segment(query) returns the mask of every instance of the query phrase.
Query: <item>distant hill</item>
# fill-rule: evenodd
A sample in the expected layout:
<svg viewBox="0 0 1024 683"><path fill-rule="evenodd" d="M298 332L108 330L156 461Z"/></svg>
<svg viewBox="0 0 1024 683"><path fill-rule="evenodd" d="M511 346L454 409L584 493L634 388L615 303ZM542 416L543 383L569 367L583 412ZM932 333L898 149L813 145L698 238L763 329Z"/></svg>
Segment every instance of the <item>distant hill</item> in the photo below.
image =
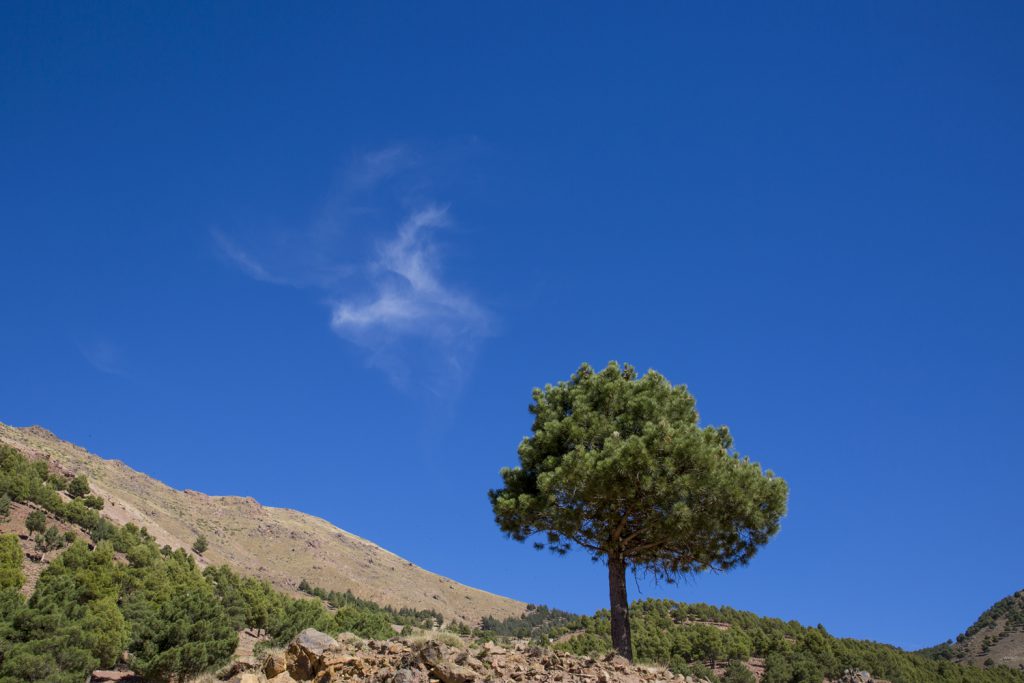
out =
<svg viewBox="0 0 1024 683"><path fill-rule="evenodd" d="M1024 670L1024 589L999 601L986 611L962 634L956 640L922 651L935 658L978 665L1003 665L1015 669Z"/></svg>
<svg viewBox="0 0 1024 683"><path fill-rule="evenodd" d="M630 604L634 646L638 661L664 664L676 671L711 679L710 672L724 677L730 660L740 660L762 683L795 683L875 680L896 683L1024 683L1024 674L1008 661L979 666L936 659L881 643L832 636L822 626L810 627L729 608L661 600L644 600ZM590 618L538 611L532 620L530 610L526 617L491 626L496 632L525 626L553 643L555 648L579 655L601 656L611 651L609 611L603 609ZM1012 610L1002 603L991 610L994 624L1003 624ZM868 671L870 678L844 675L851 671ZM1016 613L1019 617L1020 601L1016 601Z"/></svg>
<svg viewBox="0 0 1024 683"><path fill-rule="evenodd" d="M291 594L297 594L299 582L305 578L330 591L351 591L352 595L384 605L436 611L448 618L476 627L485 616L501 619L523 615L526 604L469 587L423 569L373 543L345 531L319 518L289 509L264 506L251 498L231 496L210 496L192 490L179 491L129 467L121 461L101 458L38 427L16 428L0 423L0 443L7 443L31 458L46 460L50 468L71 475L85 474L93 490L105 503L101 514L117 524L133 523L147 529L159 545L189 549L200 534L210 541L201 561L211 565L226 564L244 574L258 577Z"/></svg>

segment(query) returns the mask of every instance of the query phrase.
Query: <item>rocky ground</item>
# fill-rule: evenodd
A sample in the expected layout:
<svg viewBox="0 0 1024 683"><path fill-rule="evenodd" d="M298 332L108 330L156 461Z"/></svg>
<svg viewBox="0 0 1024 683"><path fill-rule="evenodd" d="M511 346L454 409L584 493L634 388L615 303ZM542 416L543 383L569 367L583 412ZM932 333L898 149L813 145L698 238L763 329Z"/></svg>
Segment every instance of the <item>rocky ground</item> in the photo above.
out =
<svg viewBox="0 0 1024 683"><path fill-rule="evenodd" d="M662 668L635 666L617 655L595 660L518 644L505 647L490 643L479 646L456 646L433 640L416 642L407 640L367 641L344 636L338 641L318 631L306 629L284 651L271 652L259 661L239 662L230 673L232 683L270 683L363 681L381 683L462 683L499 681L536 682L645 683L659 681L698 682L691 677L678 676Z"/></svg>
<svg viewBox="0 0 1024 683"><path fill-rule="evenodd" d="M633 664L615 654L596 659L543 649L518 642L503 646L488 642L481 645L454 644L434 639L413 640L398 638L384 641L364 640L345 633L337 639L308 628L298 635L285 649L272 651L260 657L241 657L217 677L207 675L192 683L305 683L337 683L351 681L374 683L508 683L551 682L574 683L707 683L701 679L678 675L664 668ZM89 683L135 683L139 680L127 671L95 671ZM889 683L874 678L867 672L849 671L837 681L826 680L822 683ZM754 674L760 680L760 670Z"/></svg>

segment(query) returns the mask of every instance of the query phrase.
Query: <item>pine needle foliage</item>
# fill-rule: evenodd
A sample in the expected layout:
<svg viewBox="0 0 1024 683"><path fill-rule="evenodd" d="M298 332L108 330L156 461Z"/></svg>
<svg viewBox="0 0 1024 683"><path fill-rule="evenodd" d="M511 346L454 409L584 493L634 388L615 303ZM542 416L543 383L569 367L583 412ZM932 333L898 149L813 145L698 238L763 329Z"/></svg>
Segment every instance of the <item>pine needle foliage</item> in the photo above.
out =
<svg viewBox="0 0 1024 683"><path fill-rule="evenodd" d="M520 466L502 469L504 488L489 491L497 525L513 539L541 538L533 545L563 554L576 545L608 564L615 647L621 655L631 658L625 583L626 568L672 582L685 574L726 570L747 563L777 531L786 510L788 490L784 481L736 452L727 427L700 426L695 400L684 385L675 386L653 369L640 377L632 366L612 362L601 373L584 363L568 380L533 391L533 434L519 445Z"/></svg>

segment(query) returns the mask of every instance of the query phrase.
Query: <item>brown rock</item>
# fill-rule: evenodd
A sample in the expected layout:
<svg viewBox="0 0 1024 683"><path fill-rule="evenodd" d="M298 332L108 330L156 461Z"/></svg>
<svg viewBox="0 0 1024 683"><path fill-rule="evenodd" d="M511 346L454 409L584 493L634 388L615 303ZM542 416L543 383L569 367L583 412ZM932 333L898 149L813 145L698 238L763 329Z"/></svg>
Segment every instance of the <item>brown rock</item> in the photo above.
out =
<svg viewBox="0 0 1024 683"><path fill-rule="evenodd" d="M278 651L268 654L263 664L263 672L267 678L273 678L287 671L287 659L283 651Z"/></svg>
<svg viewBox="0 0 1024 683"><path fill-rule="evenodd" d="M420 658L431 674L443 683L468 683L479 680L478 674L469 667L456 663L450 648L434 641L428 641L420 651Z"/></svg>
<svg viewBox="0 0 1024 683"><path fill-rule="evenodd" d="M229 683L266 683L266 678L260 674L249 672L244 672L232 678Z"/></svg>
<svg viewBox="0 0 1024 683"><path fill-rule="evenodd" d="M286 655L288 663L287 670L291 677L299 681L312 680L322 667L322 657L327 650L338 646L337 641L322 632L310 628L300 632L287 648Z"/></svg>
<svg viewBox="0 0 1024 683"><path fill-rule="evenodd" d="M397 671L391 679L391 683L428 683L428 678L425 672L419 669L405 668Z"/></svg>
<svg viewBox="0 0 1024 683"><path fill-rule="evenodd" d="M506 649L500 646L495 643L489 641L484 643L482 647L487 656L496 655L504 655L508 653Z"/></svg>
<svg viewBox="0 0 1024 683"><path fill-rule="evenodd" d="M339 643L317 631L307 631L296 638L282 654L268 655L260 668L267 674L286 669L276 675L246 680L274 683L298 683L305 680L320 683L342 683L352 681L371 683L508 683L515 680L524 683L651 683L669 681L696 683L665 670L634 666L621 657L609 656L598 661L530 646L523 642L513 642L507 647L485 644L482 648L456 647L434 640L414 644L404 641L364 641L351 637L339 637Z"/></svg>
<svg viewBox="0 0 1024 683"><path fill-rule="evenodd" d="M240 657L231 663L227 668L219 674L222 679L228 679L242 673L257 670L257 663L252 657Z"/></svg>

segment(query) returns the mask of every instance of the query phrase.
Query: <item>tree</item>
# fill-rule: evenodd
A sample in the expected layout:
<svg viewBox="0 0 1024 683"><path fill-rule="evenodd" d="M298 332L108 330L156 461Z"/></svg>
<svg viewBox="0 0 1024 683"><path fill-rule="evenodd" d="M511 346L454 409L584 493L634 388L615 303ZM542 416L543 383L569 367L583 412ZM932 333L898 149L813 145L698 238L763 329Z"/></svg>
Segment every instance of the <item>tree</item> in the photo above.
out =
<svg viewBox="0 0 1024 683"><path fill-rule="evenodd" d="M39 510L34 510L27 515L25 524L28 531L35 533L40 533L44 531L46 527L46 518L45 513Z"/></svg>
<svg viewBox="0 0 1024 683"><path fill-rule="evenodd" d="M0 520L6 520L9 514L12 501L9 495L5 493L0 494Z"/></svg>
<svg viewBox="0 0 1024 683"><path fill-rule="evenodd" d="M600 374L584 363L568 381L533 390L533 435L524 439L518 448L520 466L501 470L504 486L489 493L496 521L503 532L520 541L541 533L544 541L533 545L563 554L576 544L608 565L612 644L622 656L632 659L626 580L627 567L671 582L683 575L706 571L722 571L747 563L778 529L785 511L788 491L785 482L734 451L727 427L700 427L694 399L685 386L673 386L653 369L639 379L633 367L612 362Z"/></svg>
<svg viewBox="0 0 1024 683"><path fill-rule="evenodd" d="M11 534L0 535L0 591L12 589L16 590L20 588L24 582L24 575L22 571L22 563L23 555L17 537Z"/></svg>
<svg viewBox="0 0 1024 683"><path fill-rule="evenodd" d="M81 498L87 496L91 493L87 478L83 475L78 475L69 482L67 492L73 498Z"/></svg>
<svg viewBox="0 0 1024 683"><path fill-rule="evenodd" d="M201 555L207 550L208 546L208 542L205 536L199 535L196 539L192 547L192 549L196 554Z"/></svg>
<svg viewBox="0 0 1024 683"><path fill-rule="evenodd" d="M731 660L723 678L723 683L757 683L757 680L753 673L746 667L742 661L736 660Z"/></svg>
<svg viewBox="0 0 1024 683"><path fill-rule="evenodd" d="M57 549L63 546L63 537L56 526L49 526L44 533L37 535L35 540L37 549L44 554L51 550Z"/></svg>

